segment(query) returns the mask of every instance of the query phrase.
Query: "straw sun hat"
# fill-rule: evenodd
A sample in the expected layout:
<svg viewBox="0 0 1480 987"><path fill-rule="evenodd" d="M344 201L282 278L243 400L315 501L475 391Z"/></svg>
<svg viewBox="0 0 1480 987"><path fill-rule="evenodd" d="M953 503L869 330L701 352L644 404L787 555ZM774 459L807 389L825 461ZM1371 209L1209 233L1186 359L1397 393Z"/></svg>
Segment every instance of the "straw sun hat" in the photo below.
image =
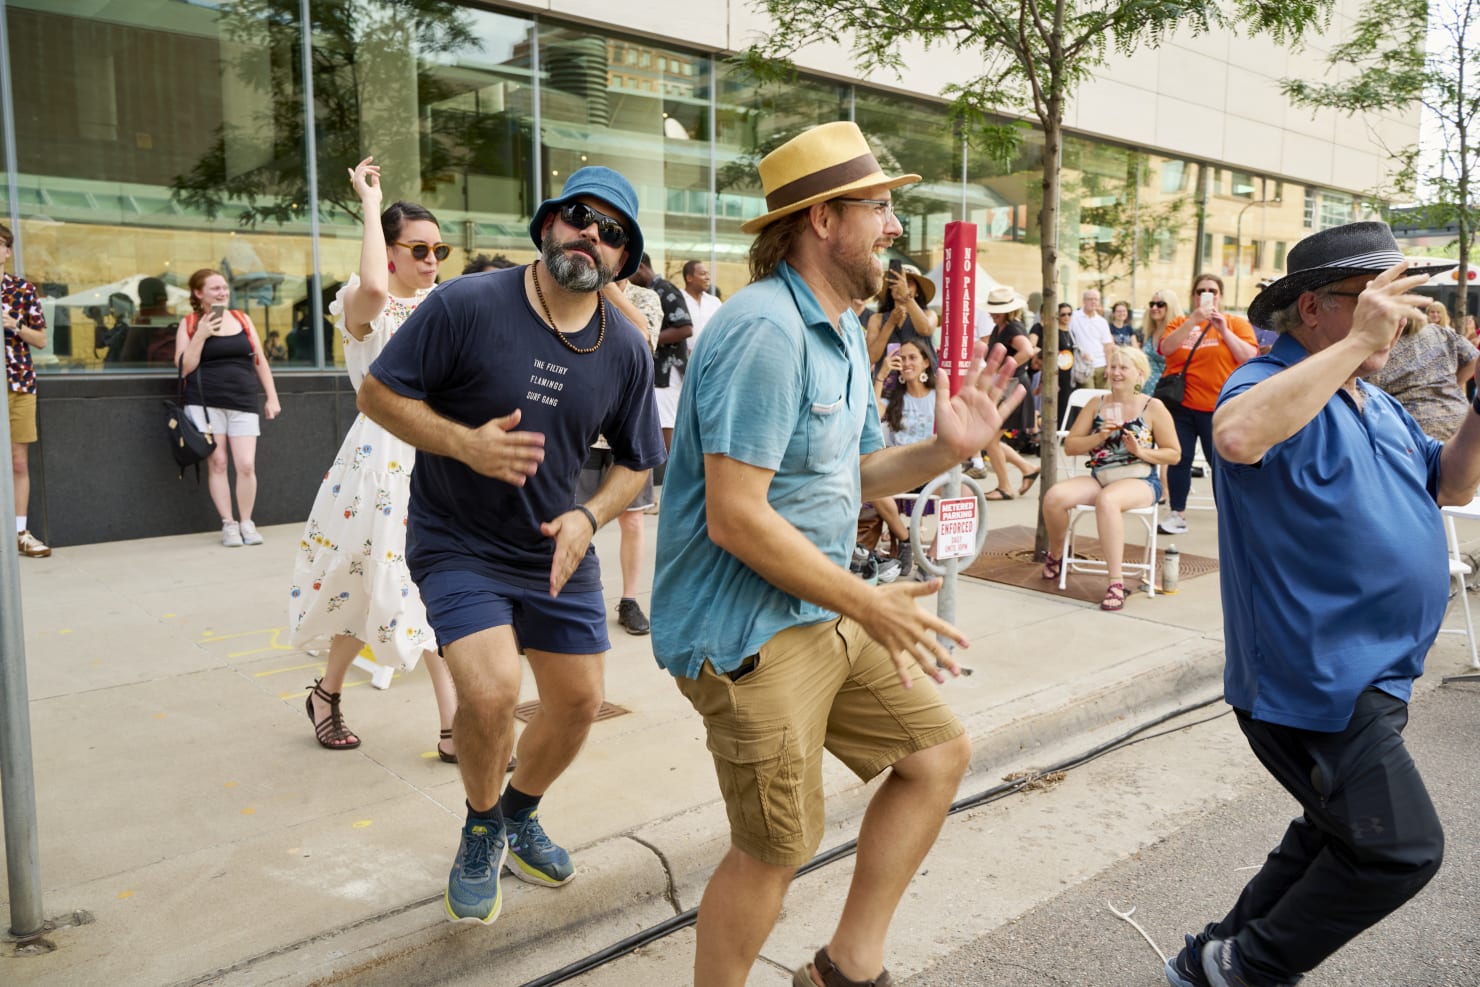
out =
<svg viewBox="0 0 1480 987"><path fill-rule="evenodd" d="M741 231L753 235L776 220L820 202L872 187L881 186L891 189L921 181L921 175L911 174L889 177L883 173L856 123L841 121L814 127L791 139L761 159L758 168L769 212L742 224Z"/></svg>

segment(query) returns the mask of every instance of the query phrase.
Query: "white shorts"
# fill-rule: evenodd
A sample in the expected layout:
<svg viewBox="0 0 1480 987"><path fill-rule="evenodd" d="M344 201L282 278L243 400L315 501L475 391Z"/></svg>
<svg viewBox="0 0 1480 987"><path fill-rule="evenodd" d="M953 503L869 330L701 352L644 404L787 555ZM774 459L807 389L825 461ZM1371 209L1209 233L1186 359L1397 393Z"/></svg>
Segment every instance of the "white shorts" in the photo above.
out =
<svg viewBox="0 0 1480 987"><path fill-rule="evenodd" d="M675 427L677 413L681 391L681 381L664 388L655 388L655 396L661 428L670 429Z"/></svg>
<svg viewBox="0 0 1480 987"><path fill-rule="evenodd" d="M194 425L203 432L206 428L205 416L208 411L210 429L214 435L235 436L260 436L259 414L212 407L204 409L198 403L185 406L185 411Z"/></svg>

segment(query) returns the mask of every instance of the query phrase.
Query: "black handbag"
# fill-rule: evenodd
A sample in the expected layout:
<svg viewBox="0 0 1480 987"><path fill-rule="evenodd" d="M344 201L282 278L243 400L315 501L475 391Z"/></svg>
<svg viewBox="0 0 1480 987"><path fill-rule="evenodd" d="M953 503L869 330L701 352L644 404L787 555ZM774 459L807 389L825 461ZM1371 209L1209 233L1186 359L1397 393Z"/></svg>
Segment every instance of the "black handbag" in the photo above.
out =
<svg viewBox="0 0 1480 987"><path fill-rule="evenodd" d="M183 371L177 365L177 399L164 401L166 425L171 454L179 467L179 478L183 479L184 468L194 466L198 486L200 478L199 463L210 456L216 449L215 439L209 427L209 417L207 413L207 428L203 433L184 412L185 398ZM201 404L205 407L202 393Z"/></svg>
<svg viewBox="0 0 1480 987"><path fill-rule="evenodd" d="M1152 396L1166 404L1182 404L1185 395L1186 372L1197 350L1212 327L1210 324L1201 334L1188 356L1180 372L1173 374L1163 374L1154 389Z"/></svg>

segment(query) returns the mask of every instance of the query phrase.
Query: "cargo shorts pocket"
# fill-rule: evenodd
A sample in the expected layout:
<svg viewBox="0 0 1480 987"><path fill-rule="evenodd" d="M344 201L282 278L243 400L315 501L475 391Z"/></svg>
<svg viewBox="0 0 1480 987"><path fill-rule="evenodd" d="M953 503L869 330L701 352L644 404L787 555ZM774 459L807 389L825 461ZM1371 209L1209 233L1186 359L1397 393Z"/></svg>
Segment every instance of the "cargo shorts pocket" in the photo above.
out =
<svg viewBox="0 0 1480 987"><path fill-rule="evenodd" d="M710 731L708 743L732 829L771 844L794 840L802 834L803 822L800 806L801 771L799 761L790 747L791 732L783 727L767 732L741 731L720 737Z"/></svg>

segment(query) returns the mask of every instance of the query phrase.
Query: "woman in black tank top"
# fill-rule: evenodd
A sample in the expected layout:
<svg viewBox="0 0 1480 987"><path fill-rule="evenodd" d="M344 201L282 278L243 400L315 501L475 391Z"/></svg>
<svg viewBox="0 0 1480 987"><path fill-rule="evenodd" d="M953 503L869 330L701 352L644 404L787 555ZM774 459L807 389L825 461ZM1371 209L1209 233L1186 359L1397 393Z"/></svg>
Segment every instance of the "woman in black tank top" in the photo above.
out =
<svg viewBox="0 0 1480 987"><path fill-rule="evenodd" d="M273 420L281 411L274 382L254 325L245 313L227 309L231 289L223 275L213 270L201 268L190 277L192 313L182 321L176 337L176 362L184 376L186 411L201 429L209 428L217 442L208 462L208 491L222 521L222 543L229 548L263 543L252 520L257 487L255 463L256 441L260 431L258 420L259 389L266 394L265 417ZM228 452L235 469L236 504L240 518L234 513L228 471Z"/></svg>

